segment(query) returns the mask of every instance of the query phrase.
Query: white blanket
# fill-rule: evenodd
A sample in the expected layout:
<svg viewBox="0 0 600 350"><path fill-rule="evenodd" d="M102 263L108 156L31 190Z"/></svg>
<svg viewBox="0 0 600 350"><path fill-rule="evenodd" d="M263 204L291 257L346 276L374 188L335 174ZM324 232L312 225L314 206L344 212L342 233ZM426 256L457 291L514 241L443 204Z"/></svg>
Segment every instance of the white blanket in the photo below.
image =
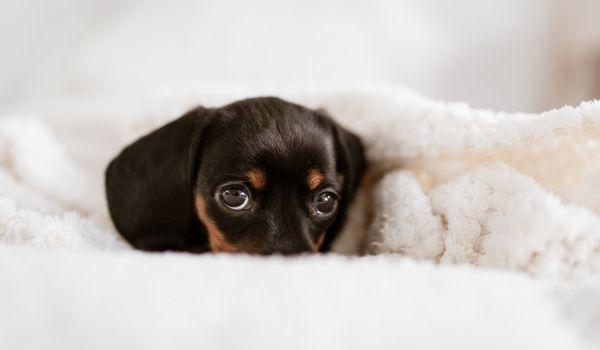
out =
<svg viewBox="0 0 600 350"><path fill-rule="evenodd" d="M600 101L538 114L510 114L473 110L465 105L433 101L404 90L365 86L343 89L244 90L191 88L125 96L81 96L33 102L19 107L18 112L0 119L0 280L0 348L198 348L361 348L368 347L399 348L580 348L600 346L600 276ZM132 251L115 232L109 220L103 197L102 172L108 160L126 143L197 104L217 106L244 96L275 94L312 107L323 107L364 139L372 170L343 233L334 248L341 253L400 253L365 257L325 256L287 259L177 254L146 254ZM503 272L482 267L514 270ZM457 267L446 263L472 264Z"/></svg>

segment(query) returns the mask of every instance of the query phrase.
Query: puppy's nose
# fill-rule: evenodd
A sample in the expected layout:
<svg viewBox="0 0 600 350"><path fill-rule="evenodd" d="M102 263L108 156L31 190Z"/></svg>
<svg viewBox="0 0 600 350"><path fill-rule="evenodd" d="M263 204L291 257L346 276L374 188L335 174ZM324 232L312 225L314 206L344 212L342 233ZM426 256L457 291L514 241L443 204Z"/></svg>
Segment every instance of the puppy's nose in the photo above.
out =
<svg viewBox="0 0 600 350"><path fill-rule="evenodd" d="M283 255L287 256L304 254L313 252L312 248L308 242L300 242L294 243L290 242L286 242L286 243L267 248L263 252L264 255Z"/></svg>

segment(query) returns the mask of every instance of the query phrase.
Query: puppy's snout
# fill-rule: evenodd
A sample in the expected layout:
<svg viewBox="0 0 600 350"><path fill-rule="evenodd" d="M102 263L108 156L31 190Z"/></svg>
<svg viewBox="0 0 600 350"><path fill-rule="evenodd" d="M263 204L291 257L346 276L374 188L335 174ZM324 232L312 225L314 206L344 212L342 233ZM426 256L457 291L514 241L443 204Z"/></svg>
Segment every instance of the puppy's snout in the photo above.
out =
<svg viewBox="0 0 600 350"><path fill-rule="evenodd" d="M268 255L297 255L307 253L315 252L314 245L306 239L305 240L306 235L299 232L290 233L292 232L281 233L281 231L274 233L275 240L266 241L261 253L261 254Z"/></svg>
<svg viewBox="0 0 600 350"><path fill-rule="evenodd" d="M283 255L287 256L298 255L313 252L315 251L308 245L303 245L299 244L297 245L289 245L277 247L267 248L263 253L263 255Z"/></svg>
<svg viewBox="0 0 600 350"><path fill-rule="evenodd" d="M311 241L310 227L301 215L289 215L288 213L293 211L297 208L287 208L283 205L278 208L272 208L267 212L265 225L268 229L264 238L264 250L267 255L275 254L288 255L294 255L315 252L315 243Z"/></svg>

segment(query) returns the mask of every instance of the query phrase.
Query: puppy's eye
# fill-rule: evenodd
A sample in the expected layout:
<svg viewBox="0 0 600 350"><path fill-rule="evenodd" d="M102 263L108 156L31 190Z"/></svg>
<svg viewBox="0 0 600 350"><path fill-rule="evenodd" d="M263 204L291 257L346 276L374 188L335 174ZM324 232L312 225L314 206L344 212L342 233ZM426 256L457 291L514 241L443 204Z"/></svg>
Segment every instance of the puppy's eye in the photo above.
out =
<svg viewBox="0 0 600 350"><path fill-rule="evenodd" d="M248 192L244 187L235 185L237 186L232 186L226 187L222 189L219 195L221 201L230 209L238 211L246 209L249 207L250 199Z"/></svg>
<svg viewBox="0 0 600 350"><path fill-rule="evenodd" d="M338 199L336 194L332 192L327 191L319 194L314 204L314 213L318 216L328 216L334 213L337 208Z"/></svg>

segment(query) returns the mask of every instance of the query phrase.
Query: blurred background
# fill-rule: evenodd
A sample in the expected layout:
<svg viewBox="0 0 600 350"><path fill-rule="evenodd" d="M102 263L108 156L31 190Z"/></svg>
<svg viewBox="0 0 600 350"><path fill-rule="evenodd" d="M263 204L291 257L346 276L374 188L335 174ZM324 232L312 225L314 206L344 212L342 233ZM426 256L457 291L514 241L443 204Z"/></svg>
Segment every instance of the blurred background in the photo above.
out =
<svg viewBox="0 0 600 350"><path fill-rule="evenodd" d="M160 86L195 85L288 86L321 83L338 85L348 83L371 82L405 86L438 99L466 102L475 107L499 110L535 112L600 97L600 0L455 0L451 1L415 0L255 0L183 1L133 0L2 0L0 7L0 110L9 109L20 101L66 95L141 90Z"/></svg>

